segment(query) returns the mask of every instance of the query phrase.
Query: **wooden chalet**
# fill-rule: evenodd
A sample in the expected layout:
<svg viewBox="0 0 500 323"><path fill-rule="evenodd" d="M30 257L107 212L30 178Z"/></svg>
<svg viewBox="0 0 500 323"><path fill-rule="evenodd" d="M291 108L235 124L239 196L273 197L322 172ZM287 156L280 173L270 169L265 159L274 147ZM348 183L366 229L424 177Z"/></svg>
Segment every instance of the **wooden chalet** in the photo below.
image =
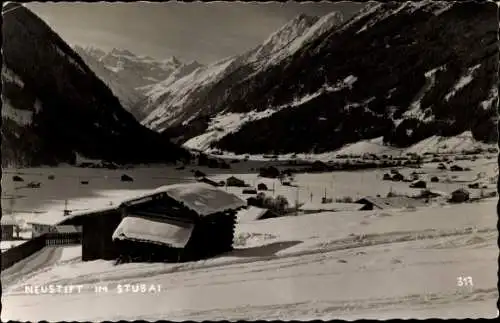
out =
<svg viewBox="0 0 500 323"><path fill-rule="evenodd" d="M186 261L200 259L231 250L237 211L247 206L245 202L234 195L204 183L193 183L172 185L161 187L151 192L122 202L117 206L71 216L59 224L82 225L82 260L107 259L119 259L123 261Z"/></svg>

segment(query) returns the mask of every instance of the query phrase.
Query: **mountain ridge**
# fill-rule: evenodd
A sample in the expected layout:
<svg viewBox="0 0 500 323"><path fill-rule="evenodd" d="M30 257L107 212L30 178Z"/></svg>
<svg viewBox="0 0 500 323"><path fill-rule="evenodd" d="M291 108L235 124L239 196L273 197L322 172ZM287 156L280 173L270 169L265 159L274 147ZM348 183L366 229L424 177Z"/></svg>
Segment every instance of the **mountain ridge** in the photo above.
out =
<svg viewBox="0 0 500 323"><path fill-rule="evenodd" d="M206 105L207 99L216 101L225 96L227 88L256 72L280 61L287 55L280 56L285 49L307 30L318 21L319 17L312 17L305 15L298 15L271 35L260 45L242 54L226 58L199 69L171 84L160 84L150 94L151 99L148 117L143 120L143 124L153 129L161 131L168 126L177 125L188 122L200 114L204 114L207 110L214 111L218 109L217 102ZM330 18L330 23L336 23L343 18L339 13L333 13Z"/></svg>
<svg viewBox="0 0 500 323"><path fill-rule="evenodd" d="M2 107L2 165L30 166L41 165L52 165L60 163L74 163L77 153L92 158L124 163L161 162L171 162L188 155L185 150L171 144L168 138L141 126L130 113L123 109L118 99L106 85L85 63L82 58L41 19L24 6L14 3L3 6Z"/></svg>
<svg viewBox="0 0 500 323"><path fill-rule="evenodd" d="M166 133L179 137L179 141L196 140L197 136L214 136L210 148L237 153L300 153L333 151L346 144L380 136L389 144L404 147L434 135L451 136L470 130L476 140L494 142L497 137L497 118L495 104L498 100L498 23L496 19L497 7L493 4L476 4L421 1L408 3L380 3L367 8L341 25L323 31L319 37L303 45L292 55L280 63L233 86L222 100L214 101L223 108L218 113L209 113L181 127L166 129ZM233 132L218 136L212 125L214 120L233 114L246 115L267 113L265 117L239 125ZM438 35L434 29L443 30Z"/></svg>

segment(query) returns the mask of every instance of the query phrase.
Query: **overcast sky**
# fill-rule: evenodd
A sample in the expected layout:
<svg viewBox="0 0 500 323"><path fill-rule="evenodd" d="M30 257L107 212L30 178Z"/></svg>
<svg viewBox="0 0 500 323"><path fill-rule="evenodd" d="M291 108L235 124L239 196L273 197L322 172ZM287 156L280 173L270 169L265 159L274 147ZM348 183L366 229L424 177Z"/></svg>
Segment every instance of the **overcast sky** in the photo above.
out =
<svg viewBox="0 0 500 323"><path fill-rule="evenodd" d="M107 50L114 48L127 49L137 54L148 55L160 59L168 58L173 55L184 61L197 60L203 63L209 63L219 59L244 52L262 42L273 32L300 13L320 16L333 11L340 11L347 18L361 8L362 3L342 2L301 3L293 2L246 3L240 2L187 3L179 2L167 2L163 3L145 2L111 3L102 2L94 3L41 3L32 2L25 5L47 22L69 44L90 45Z"/></svg>

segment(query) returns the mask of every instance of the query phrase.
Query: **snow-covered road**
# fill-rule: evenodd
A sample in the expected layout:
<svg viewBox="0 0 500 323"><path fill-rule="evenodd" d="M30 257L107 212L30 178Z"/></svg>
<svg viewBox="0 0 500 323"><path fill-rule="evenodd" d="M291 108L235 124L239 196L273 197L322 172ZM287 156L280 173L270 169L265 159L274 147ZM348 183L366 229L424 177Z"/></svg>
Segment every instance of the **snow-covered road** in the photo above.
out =
<svg viewBox="0 0 500 323"><path fill-rule="evenodd" d="M496 286L498 252L495 207L496 201L492 200L481 203L458 205L445 208L427 208L415 211L387 211L341 212L273 219L238 225L235 243L236 250L220 257L198 262L179 264L128 264L117 266L108 261L76 262L55 265L30 275L22 281L4 286L2 320L139 320L167 319L171 320L306 319L404 318L453 317L495 317L498 294ZM82 293L39 295L27 295L24 287L44 284L83 285ZM161 286L161 290L148 293L118 292L123 284L144 284L148 286ZM458 277L471 277L472 286L459 286ZM95 285L107 286L108 292L95 293Z"/></svg>

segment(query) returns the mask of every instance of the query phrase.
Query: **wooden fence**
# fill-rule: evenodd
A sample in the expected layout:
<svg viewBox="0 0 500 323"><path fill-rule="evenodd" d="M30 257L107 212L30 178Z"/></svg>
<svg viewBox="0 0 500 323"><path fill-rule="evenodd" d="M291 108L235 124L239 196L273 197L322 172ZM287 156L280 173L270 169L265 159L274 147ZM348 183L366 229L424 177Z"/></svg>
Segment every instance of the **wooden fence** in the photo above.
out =
<svg viewBox="0 0 500 323"><path fill-rule="evenodd" d="M81 233L77 232L72 233L47 233L32 239L22 244L7 250L1 254L1 271L24 259L32 255L47 246L61 246L66 245L81 244L82 238Z"/></svg>
<svg viewBox="0 0 500 323"><path fill-rule="evenodd" d="M69 245L80 244L82 243L82 237L81 233L77 232L72 232L68 233L47 233L43 235L45 238L45 245L48 246Z"/></svg>

